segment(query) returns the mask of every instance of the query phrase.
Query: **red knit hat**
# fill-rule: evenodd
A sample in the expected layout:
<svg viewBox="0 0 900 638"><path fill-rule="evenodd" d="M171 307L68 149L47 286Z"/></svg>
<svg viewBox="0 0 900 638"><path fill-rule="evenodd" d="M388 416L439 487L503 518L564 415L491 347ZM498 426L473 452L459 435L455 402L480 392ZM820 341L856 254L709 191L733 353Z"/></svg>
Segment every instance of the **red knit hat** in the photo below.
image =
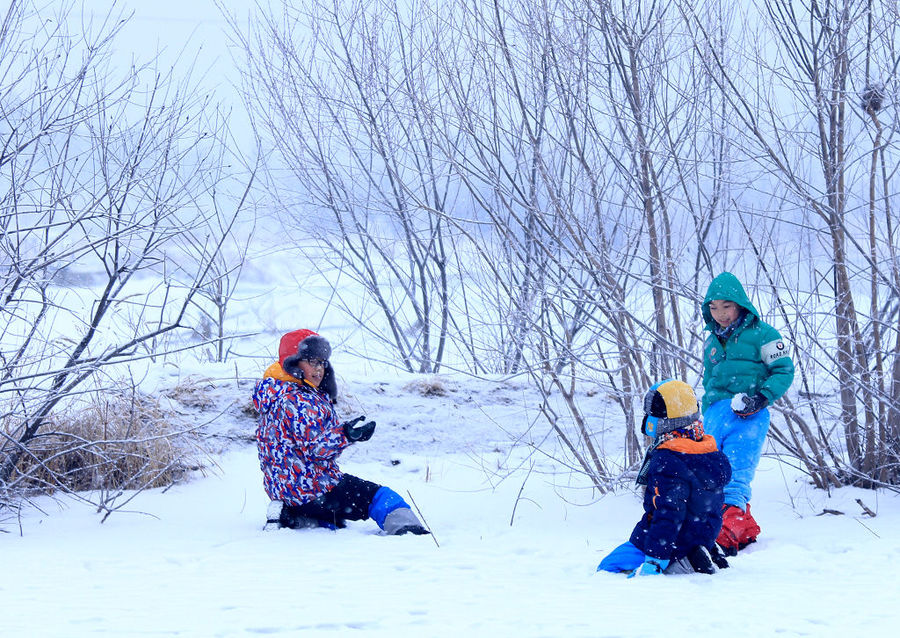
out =
<svg viewBox="0 0 900 638"><path fill-rule="evenodd" d="M317 332L307 329L300 329L285 334L281 337L279 348L279 363L283 364L285 359L290 356L297 354L299 344L305 339L310 336L318 336Z"/></svg>

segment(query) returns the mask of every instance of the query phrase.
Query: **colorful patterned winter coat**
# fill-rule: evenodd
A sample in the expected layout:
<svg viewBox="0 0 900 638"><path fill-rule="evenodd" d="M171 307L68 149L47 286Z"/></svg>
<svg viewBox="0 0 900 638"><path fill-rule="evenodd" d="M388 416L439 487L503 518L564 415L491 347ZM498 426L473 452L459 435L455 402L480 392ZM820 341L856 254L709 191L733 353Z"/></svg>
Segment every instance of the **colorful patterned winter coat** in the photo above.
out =
<svg viewBox="0 0 900 638"><path fill-rule="evenodd" d="M728 272L723 272L711 281L702 306L702 314L710 334L705 341L703 357L703 385L702 410L704 414L709 406L718 401L731 398L740 393L764 395L771 403L780 398L788 389L793 381L795 370L787 348L778 331L760 318L758 312L749 299L737 277ZM716 323L709 309L709 304L714 298L731 301L748 310L744 320L723 345L715 333Z"/></svg>
<svg viewBox="0 0 900 638"><path fill-rule="evenodd" d="M730 481L731 471L728 459L717 448L714 438L706 434L701 441L678 438L661 443L651 455L644 498L644 515L635 527L629 541L647 555L664 560L680 560L697 546L710 547L715 541L722 524L723 488Z"/></svg>
<svg viewBox="0 0 900 638"><path fill-rule="evenodd" d="M342 477L336 461L343 449L349 445L329 397L315 388L285 373L280 364L274 363L267 369L262 380L257 383L253 396L253 403L259 413L257 437L259 459L264 478L265 491L272 500L281 500L290 505L301 505L309 502L334 488Z"/></svg>

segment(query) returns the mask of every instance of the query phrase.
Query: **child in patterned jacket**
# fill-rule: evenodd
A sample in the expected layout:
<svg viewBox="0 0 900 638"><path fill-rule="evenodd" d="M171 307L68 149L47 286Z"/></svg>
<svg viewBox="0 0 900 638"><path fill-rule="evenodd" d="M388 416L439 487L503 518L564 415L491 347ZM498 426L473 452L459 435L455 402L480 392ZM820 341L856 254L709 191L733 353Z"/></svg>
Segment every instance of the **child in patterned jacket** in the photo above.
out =
<svg viewBox="0 0 900 638"><path fill-rule="evenodd" d="M279 360L268 367L253 394L253 402L259 414L257 437L259 460L263 474L265 491L271 500L267 514L266 529L283 527L296 528L320 526L344 528L347 520L373 519L386 535L429 534L402 497L391 489L341 472L337 463L338 456L350 444L371 439L376 424L361 417L340 424L334 407L337 391L334 371L330 363L331 347L327 340L311 330L302 329L285 334L280 341Z"/></svg>

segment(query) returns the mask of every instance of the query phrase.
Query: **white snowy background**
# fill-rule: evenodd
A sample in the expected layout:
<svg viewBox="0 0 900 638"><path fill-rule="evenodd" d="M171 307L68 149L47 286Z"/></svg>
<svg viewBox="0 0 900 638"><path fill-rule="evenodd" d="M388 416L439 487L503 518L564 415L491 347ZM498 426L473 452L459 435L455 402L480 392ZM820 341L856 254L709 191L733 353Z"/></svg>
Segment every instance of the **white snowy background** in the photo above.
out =
<svg viewBox="0 0 900 638"><path fill-rule="evenodd" d="M843 489L827 493L816 489L785 459L765 456L754 483L753 512L763 529L760 541L731 560L732 567L717 574L628 579L594 570L604 555L626 539L641 513L640 492L630 487L601 497L553 459L547 430L525 378L475 379L451 373L424 377L402 373L378 361L390 359L327 307L327 284L270 277L271 254L249 267L232 307L230 331L254 335L235 343L225 364L207 364L199 354L135 373L143 390L153 392L208 434L211 448L205 470L171 489L145 491L102 523L96 511L74 499L37 499L0 532L0 636L242 636L246 635L335 636L875 636L896 635L900 614L895 600L900 589L900 497L889 492ZM415 503L435 536L383 537L372 522L351 523L346 530L262 531L266 505L253 437L255 422L247 410L254 382L274 358L280 333L302 327L315 328L333 343L345 417L365 414L379 423L373 440L348 449L341 458L342 470L389 486ZM208 66L204 79L227 94L231 77L218 14L212 0L133 2L119 4L136 12L124 41L138 49L173 51ZM617 408L600 395L583 400L604 423L600 436L617 441L626 426ZM185 380L200 387L209 401L202 409L165 396ZM249 9L253 2L243 0L229 5Z"/></svg>

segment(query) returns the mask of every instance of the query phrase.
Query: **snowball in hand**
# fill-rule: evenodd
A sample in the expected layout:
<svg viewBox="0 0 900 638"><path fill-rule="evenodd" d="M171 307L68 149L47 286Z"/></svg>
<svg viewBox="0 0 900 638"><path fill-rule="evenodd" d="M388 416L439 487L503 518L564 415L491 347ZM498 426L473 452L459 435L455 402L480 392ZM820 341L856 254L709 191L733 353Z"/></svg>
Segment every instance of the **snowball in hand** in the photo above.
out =
<svg viewBox="0 0 900 638"><path fill-rule="evenodd" d="M731 403L731 409L736 412L743 410L748 403L749 403L748 398L749 399L748 395L744 393L739 393L732 398Z"/></svg>

